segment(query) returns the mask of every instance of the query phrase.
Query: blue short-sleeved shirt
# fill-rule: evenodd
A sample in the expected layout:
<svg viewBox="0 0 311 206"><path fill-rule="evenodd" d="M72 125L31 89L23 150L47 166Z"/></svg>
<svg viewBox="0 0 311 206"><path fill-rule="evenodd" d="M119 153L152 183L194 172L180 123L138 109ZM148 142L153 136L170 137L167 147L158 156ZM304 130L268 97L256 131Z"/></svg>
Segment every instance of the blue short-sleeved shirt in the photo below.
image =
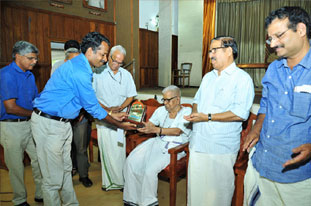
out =
<svg viewBox="0 0 311 206"><path fill-rule="evenodd" d="M23 119L27 118L23 116L19 116L11 114L7 114L4 106L3 101L11 99L16 99L16 104L21 107L30 110L34 109L32 103L34 99L38 94L38 92L33 73L29 71L24 72L14 61L12 63L5 67L0 70L0 104L1 108L0 115L0 120L9 119Z"/></svg>
<svg viewBox="0 0 311 206"><path fill-rule="evenodd" d="M34 102L34 106L40 110L50 115L71 119L76 118L79 114L79 112L82 107L90 114L95 118L99 119L103 119L107 116L107 112L101 107L95 95L95 93L92 87L92 79L93 73L91 69L90 65L84 54L81 54L76 57L68 61L61 65L53 74L47 83L44 89L38 98L36 98Z"/></svg>
<svg viewBox="0 0 311 206"><path fill-rule="evenodd" d="M303 144L311 143L311 48L304 58L292 70L288 67L286 59L277 60L271 63L262 81L263 89L259 113L266 114L261 132L259 141L256 146L256 150L252 158L253 165L262 176L274 181L284 183L289 183L296 182L311 178L311 162L309 161L292 168L284 169L282 166L286 161L291 159L292 149L298 147Z"/></svg>

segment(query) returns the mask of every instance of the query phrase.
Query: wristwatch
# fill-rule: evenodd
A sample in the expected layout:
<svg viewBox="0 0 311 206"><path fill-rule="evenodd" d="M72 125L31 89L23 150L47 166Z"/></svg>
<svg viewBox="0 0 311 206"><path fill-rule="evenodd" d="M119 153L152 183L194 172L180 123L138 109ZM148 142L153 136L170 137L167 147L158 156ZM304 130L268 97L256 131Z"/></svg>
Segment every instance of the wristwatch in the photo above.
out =
<svg viewBox="0 0 311 206"><path fill-rule="evenodd" d="M208 113L208 121L211 121L212 119L211 113Z"/></svg>
<svg viewBox="0 0 311 206"><path fill-rule="evenodd" d="M112 114L112 111L111 109L108 113L111 117Z"/></svg>

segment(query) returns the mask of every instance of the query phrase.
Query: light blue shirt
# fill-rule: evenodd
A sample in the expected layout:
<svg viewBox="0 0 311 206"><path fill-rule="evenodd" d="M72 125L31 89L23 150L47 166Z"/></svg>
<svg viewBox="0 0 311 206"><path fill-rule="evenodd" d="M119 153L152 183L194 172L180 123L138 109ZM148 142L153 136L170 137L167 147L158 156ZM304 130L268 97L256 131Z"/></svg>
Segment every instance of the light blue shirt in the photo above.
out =
<svg viewBox="0 0 311 206"><path fill-rule="evenodd" d="M95 91L97 99L104 105L107 107L121 106L121 105L127 98L137 96L136 87L133 78L130 72L120 67L115 75L107 63L107 68L99 74L94 74L93 79L93 87Z"/></svg>
<svg viewBox="0 0 311 206"><path fill-rule="evenodd" d="M99 119L103 119L107 116L107 112L101 107L97 99L94 91L92 87L92 76L93 74L89 63L84 54L81 54L76 57L68 61L63 64L56 70L48 81L43 91L41 92L39 97L35 99L34 103L34 107L36 107L40 110L50 115L71 119L76 118L79 114L80 110L82 107L90 114L95 118Z"/></svg>
<svg viewBox="0 0 311 206"><path fill-rule="evenodd" d="M245 120L248 118L250 109L252 105L254 96L254 88L252 79L246 72L238 68L234 62L232 64L222 71L220 76L218 75L218 71L215 69L204 76L200 86L194 98L194 103L197 104L197 109L199 113L201 112L205 114L223 113L224 112L230 111L241 118ZM193 123L193 128L192 137L190 141L190 148L197 152L212 154L233 154L237 153L240 147L240 133L242 129L242 122L225 122L210 121L206 122Z"/></svg>
<svg viewBox="0 0 311 206"><path fill-rule="evenodd" d="M291 159L292 149L298 147L303 144L311 143L311 48L304 58L292 70L288 67L286 59L277 60L270 64L268 69L262 81L263 89L259 113L265 114L265 117L260 135L260 139L256 146L256 150L252 158L253 165L262 176L274 181L285 183L289 183L296 182L311 178L311 164L310 160L293 168L285 169L282 166L286 161Z"/></svg>

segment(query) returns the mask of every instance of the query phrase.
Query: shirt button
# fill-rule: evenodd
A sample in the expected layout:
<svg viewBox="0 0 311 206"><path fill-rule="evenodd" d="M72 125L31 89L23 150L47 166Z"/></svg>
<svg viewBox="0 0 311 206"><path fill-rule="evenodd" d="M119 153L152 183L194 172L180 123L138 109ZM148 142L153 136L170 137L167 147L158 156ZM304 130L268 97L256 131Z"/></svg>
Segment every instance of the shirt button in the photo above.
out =
<svg viewBox="0 0 311 206"><path fill-rule="evenodd" d="M280 104L279 108L282 109L282 106Z"/></svg>
<svg viewBox="0 0 311 206"><path fill-rule="evenodd" d="M289 93L287 91L283 93L286 95Z"/></svg>
<svg viewBox="0 0 311 206"><path fill-rule="evenodd" d="M290 79L293 77L291 76L287 77Z"/></svg>
<svg viewBox="0 0 311 206"><path fill-rule="evenodd" d="M267 138L270 138L270 135L267 135Z"/></svg>
<svg viewBox="0 0 311 206"><path fill-rule="evenodd" d="M276 122L274 121L276 120L271 120L272 123Z"/></svg>
<svg viewBox="0 0 311 206"><path fill-rule="evenodd" d="M265 154L267 151L268 150L264 150Z"/></svg>

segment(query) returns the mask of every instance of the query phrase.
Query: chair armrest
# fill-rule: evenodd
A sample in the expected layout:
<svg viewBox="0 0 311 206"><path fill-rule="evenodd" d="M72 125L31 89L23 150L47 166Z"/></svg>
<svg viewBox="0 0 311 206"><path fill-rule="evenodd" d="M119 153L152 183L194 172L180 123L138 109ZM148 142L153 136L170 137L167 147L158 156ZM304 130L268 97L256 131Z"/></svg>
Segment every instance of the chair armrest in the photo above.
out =
<svg viewBox="0 0 311 206"><path fill-rule="evenodd" d="M182 144L172 148L168 150L168 153L173 154L177 154L183 151L187 151L186 147L187 148L189 144L189 142Z"/></svg>

